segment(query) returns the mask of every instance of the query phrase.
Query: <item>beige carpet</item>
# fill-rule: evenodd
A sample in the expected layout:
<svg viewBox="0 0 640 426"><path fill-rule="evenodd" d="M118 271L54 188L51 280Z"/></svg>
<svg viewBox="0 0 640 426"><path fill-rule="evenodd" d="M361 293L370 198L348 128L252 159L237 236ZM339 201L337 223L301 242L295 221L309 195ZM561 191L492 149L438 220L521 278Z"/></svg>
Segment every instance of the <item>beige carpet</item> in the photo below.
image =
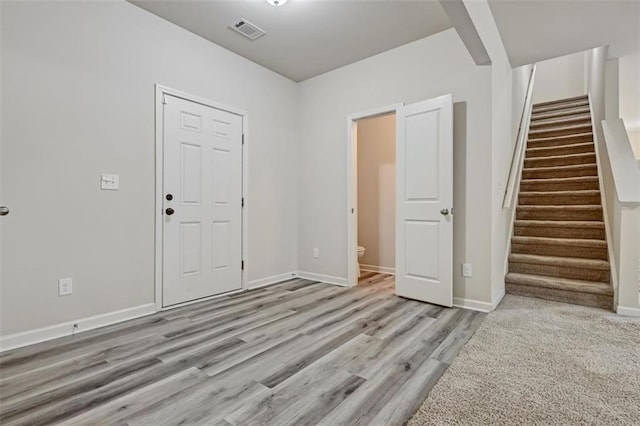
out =
<svg viewBox="0 0 640 426"><path fill-rule="evenodd" d="M640 319L618 316L603 310L511 295L507 295L497 310L489 314L476 333L432 390L427 399L408 424L412 426L461 424L468 425L530 425L640 425Z"/></svg>

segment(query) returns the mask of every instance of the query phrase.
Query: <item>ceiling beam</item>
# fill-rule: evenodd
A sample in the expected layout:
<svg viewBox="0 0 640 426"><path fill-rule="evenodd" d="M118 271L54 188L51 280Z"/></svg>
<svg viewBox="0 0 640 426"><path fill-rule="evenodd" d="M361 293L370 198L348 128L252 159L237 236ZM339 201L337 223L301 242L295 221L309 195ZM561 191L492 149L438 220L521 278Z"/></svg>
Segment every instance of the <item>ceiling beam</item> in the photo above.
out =
<svg viewBox="0 0 640 426"><path fill-rule="evenodd" d="M491 65L491 59L467 10L462 0L439 0L439 1L468 51L477 65Z"/></svg>

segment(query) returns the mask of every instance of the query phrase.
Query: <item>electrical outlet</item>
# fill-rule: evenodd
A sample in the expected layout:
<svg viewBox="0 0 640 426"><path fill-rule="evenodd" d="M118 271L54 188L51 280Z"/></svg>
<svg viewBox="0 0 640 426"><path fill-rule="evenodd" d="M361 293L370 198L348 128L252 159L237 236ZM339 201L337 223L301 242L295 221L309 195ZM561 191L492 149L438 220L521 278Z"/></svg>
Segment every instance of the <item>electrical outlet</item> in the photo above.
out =
<svg viewBox="0 0 640 426"><path fill-rule="evenodd" d="M462 266L462 275L465 277L471 278L472 276L472 264L470 263L464 263Z"/></svg>
<svg viewBox="0 0 640 426"><path fill-rule="evenodd" d="M63 279L59 279L59 296L71 295L73 290L72 285L72 278L61 278Z"/></svg>
<svg viewBox="0 0 640 426"><path fill-rule="evenodd" d="M313 251L313 257L315 258L319 258L319 248L314 248Z"/></svg>

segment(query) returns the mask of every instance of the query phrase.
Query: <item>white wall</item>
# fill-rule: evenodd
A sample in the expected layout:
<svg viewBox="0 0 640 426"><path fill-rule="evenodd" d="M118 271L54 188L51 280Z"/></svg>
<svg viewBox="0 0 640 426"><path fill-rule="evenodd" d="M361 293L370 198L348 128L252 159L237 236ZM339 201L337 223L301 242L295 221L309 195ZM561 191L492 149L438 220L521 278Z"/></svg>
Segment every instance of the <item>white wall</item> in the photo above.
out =
<svg viewBox="0 0 640 426"><path fill-rule="evenodd" d="M512 143L515 144L524 108L529 81L533 65L525 65L513 69L512 84Z"/></svg>
<svg viewBox="0 0 640 426"><path fill-rule="evenodd" d="M536 72L535 83L533 93L533 100L534 104L548 101L579 96L586 94L585 85L585 52L579 52L574 54L559 57L536 63Z"/></svg>
<svg viewBox="0 0 640 426"><path fill-rule="evenodd" d="M620 116L624 121L634 153L636 159L640 159L640 47L636 51L619 58L619 110Z"/></svg>
<svg viewBox="0 0 640 426"><path fill-rule="evenodd" d="M400 102L411 103L452 92L454 103L454 292L455 297L491 302L491 251L487 249L491 242L491 68L476 66L455 31L451 29L300 83L299 156L299 222L298 258L300 270L342 278L347 277L347 190L346 185L347 145L347 116L353 114ZM474 278L462 278L460 268L464 261L473 262ZM321 258L313 259L313 247L320 248Z"/></svg>
<svg viewBox="0 0 640 426"><path fill-rule="evenodd" d="M297 206L296 133L290 121L297 111L296 84L130 4L119 2L1 2L2 98L2 204L10 206L11 214L3 218L2 250L3 254L1 335L13 333L149 303L154 301L154 83L158 83L249 111L249 256L247 264L250 281L297 270ZM119 173L121 190L117 192L99 191L99 173ZM57 279L63 277L74 278L74 294L67 297L57 297Z"/></svg>
<svg viewBox="0 0 640 426"><path fill-rule="evenodd" d="M396 170L395 152L396 146L396 118L394 113L382 116L359 120L357 124L357 172L358 206L357 210L358 226L358 245L365 247L365 253L360 264L395 269L395 234L396 180L395 176Z"/></svg>
<svg viewBox="0 0 640 426"><path fill-rule="evenodd" d="M492 304L499 302L505 291L505 274L504 267L512 219L511 210L503 210L502 205L510 167L515 139L513 135L512 112L513 90L512 86L513 72L493 16L487 1L471 0L465 0L465 5L473 22L492 61L491 70L491 216L491 242L489 248L491 255L491 300Z"/></svg>

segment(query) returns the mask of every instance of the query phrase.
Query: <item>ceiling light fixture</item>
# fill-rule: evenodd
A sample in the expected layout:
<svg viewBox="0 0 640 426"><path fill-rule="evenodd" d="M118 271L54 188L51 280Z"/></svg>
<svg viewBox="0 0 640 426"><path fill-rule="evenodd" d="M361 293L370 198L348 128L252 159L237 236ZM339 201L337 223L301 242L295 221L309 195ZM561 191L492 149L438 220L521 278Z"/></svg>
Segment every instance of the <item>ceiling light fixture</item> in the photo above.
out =
<svg viewBox="0 0 640 426"><path fill-rule="evenodd" d="M282 6L288 1L286 0L267 0L267 2L273 6L278 7Z"/></svg>

